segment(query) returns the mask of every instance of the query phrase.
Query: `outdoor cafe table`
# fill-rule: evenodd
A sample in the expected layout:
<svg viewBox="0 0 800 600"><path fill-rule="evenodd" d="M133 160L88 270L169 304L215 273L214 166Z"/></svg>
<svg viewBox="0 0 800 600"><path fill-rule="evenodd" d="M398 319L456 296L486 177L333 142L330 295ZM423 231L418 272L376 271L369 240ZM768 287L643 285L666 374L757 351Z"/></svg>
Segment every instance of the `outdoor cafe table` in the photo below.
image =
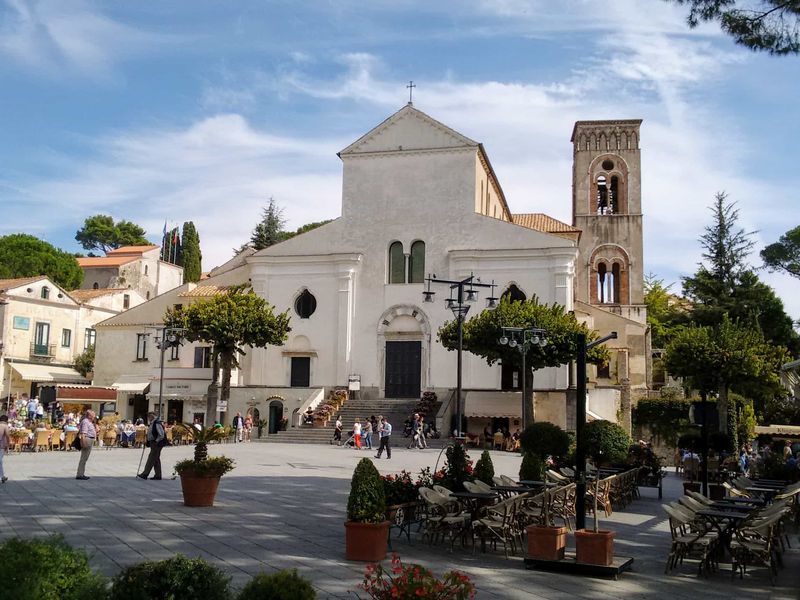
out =
<svg viewBox="0 0 800 600"><path fill-rule="evenodd" d="M533 488L529 486L521 485L519 486L492 486L491 489L496 492L498 492L505 497L507 497L513 494L521 494L531 492Z"/></svg>
<svg viewBox="0 0 800 600"><path fill-rule="evenodd" d="M732 504L747 504L755 506L764 506L766 502L762 499L758 498L726 497L721 500L717 501Z"/></svg>
<svg viewBox="0 0 800 600"><path fill-rule="evenodd" d="M451 496L463 501L469 508L471 515L471 522L479 519L481 508L492 503L499 498L499 494L495 492L451 492Z"/></svg>
<svg viewBox="0 0 800 600"><path fill-rule="evenodd" d="M729 511L738 511L747 513L755 508L751 505L747 505L739 503L733 504L723 501L718 501L711 504L710 507L712 510Z"/></svg>
<svg viewBox="0 0 800 600"><path fill-rule="evenodd" d="M735 511L711 509L698 510L696 514L702 517L719 532L720 539L730 554L730 540L732 532L744 521L749 517L749 513Z"/></svg>
<svg viewBox="0 0 800 600"><path fill-rule="evenodd" d="M765 501L770 501L774 495L778 494L783 488L779 488L759 486L751 486L744 488L749 492L753 492L758 494L763 497Z"/></svg>
<svg viewBox="0 0 800 600"><path fill-rule="evenodd" d="M550 488L554 487L558 487L562 485L561 483L553 482L549 482L533 480L519 480L519 484L531 488L537 488L546 487Z"/></svg>

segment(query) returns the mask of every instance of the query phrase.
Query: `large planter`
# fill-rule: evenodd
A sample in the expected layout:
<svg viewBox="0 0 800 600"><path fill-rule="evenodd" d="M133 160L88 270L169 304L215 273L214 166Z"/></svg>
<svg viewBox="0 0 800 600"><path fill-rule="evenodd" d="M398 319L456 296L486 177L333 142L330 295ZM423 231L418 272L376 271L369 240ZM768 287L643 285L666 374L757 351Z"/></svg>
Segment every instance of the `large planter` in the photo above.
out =
<svg viewBox="0 0 800 600"><path fill-rule="evenodd" d="M527 557L537 559L554 561L563 559L564 557L567 539L567 527L555 527L532 525L526 528L527 538Z"/></svg>
<svg viewBox="0 0 800 600"><path fill-rule="evenodd" d="M378 524L351 522L345 522L346 536L346 560L377 562L383 560L386 556L390 523L388 520Z"/></svg>
<svg viewBox="0 0 800 600"><path fill-rule="evenodd" d="M189 473L182 473L180 477L185 506L196 507L209 507L213 506L214 501L220 479L220 477L202 477Z"/></svg>
<svg viewBox="0 0 800 600"><path fill-rule="evenodd" d="M579 563L610 566L613 560L613 550L614 532L610 531L601 531L595 532L591 530L582 529L575 532L576 552L576 561Z"/></svg>

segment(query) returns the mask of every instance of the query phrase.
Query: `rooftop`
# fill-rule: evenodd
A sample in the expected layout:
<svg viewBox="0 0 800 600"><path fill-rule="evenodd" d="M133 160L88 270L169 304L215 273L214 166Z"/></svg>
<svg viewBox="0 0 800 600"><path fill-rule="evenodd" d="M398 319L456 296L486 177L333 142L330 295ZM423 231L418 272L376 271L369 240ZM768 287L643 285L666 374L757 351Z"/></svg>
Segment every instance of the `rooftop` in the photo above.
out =
<svg viewBox="0 0 800 600"><path fill-rule="evenodd" d="M107 252L106 255L113 255L117 256L122 255L135 255L139 256L146 252L159 248L159 246L150 244L152 245L130 246L124 246Z"/></svg>
<svg viewBox="0 0 800 600"><path fill-rule="evenodd" d="M570 239L574 239L581 234L581 230L573 226L553 218L543 213L521 213L512 215L513 223L524 227L543 232L562 236Z"/></svg>
<svg viewBox="0 0 800 600"><path fill-rule="evenodd" d="M187 290L178 294L178 297L186 298L197 297L213 297L227 292L231 286L201 285L200 285L191 290Z"/></svg>
<svg viewBox="0 0 800 600"><path fill-rule="evenodd" d="M76 301L83 303L96 298L121 292L129 291L125 288L101 288L99 289L87 289L75 290L69 293Z"/></svg>
<svg viewBox="0 0 800 600"><path fill-rule="evenodd" d="M82 257L77 259L79 266L83 268L104 267L116 267L135 261L140 255L116 255L118 256L94 257Z"/></svg>
<svg viewBox="0 0 800 600"><path fill-rule="evenodd" d="M23 278L0 279L0 291L6 291L13 288L22 286L27 284L36 282L46 278L43 274L39 276L35 276Z"/></svg>

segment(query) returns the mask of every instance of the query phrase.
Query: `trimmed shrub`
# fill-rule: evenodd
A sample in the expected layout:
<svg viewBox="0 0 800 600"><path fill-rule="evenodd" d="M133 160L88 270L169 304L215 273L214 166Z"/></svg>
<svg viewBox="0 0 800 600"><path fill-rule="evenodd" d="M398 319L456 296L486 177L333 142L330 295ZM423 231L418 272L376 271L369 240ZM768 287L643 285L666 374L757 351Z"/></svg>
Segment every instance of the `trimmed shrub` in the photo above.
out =
<svg viewBox="0 0 800 600"><path fill-rule="evenodd" d="M495 473L491 457L488 451L484 451L474 467L473 474L474 478L483 482L489 485L493 485L493 478Z"/></svg>
<svg viewBox="0 0 800 600"><path fill-rule="evenodd" d="M587 455L592 457L596 466L625 461L631 444L631 439L627 432L619 425L605 420L598 420L586 424L584 428L584 435Z"/></svg>
<svg viewBox="0 0 800 600"><path fill-rule="evenodd" d="M239 594L236 600L315 600L317 596L316 592L309 581L299 575L296 569L283 570L270 574L259 574L246 584Z"/></svg>
<svg viewBox="0 0 800 600"><path fill-rule="evenodd" d="M549 455L555 458L564 457L569 452L570 440L569 435L558 426L549 422L544 421L530 424L522 433L520 439L521 448L523 453L536 455L541 461L545 461Z"/></svg>
<svg viewBox="0 0 800 600"><path fill-rule="evenodd" d="M452 491L464 491L463 482L473 480L473 472L470 460L465 448L460 444L456 443L448 447L445 453L446 457L446 463L444 469L444 474L443 485Z"/></svg>
<svg viewBox="0 0 800 600"><path fill-rule="evenodd" d="M92 573L88 563L88 557L84 551L71 548L59 534L42 540L27 540L12 538L0 545L0 579L3 591L16 600L103 600L108 597L107 583L104 577Z"/></svg>
<svg viewBox="0 0 800 600"><path fill-rule="evenodd" d="M230 577L218 568L199 558L189 558L179 554L174 557L160 561L147 561L135 564L127 568L114 577L110 600L181 600L185 598L201 598L205 600L227 600L231 599Z"/></svg>
<svg viewBox="0 0 800 600"><path fill-rule="evenodd" d="M699 452L701 448L701 436L699 432L695 431L690 431L683 434L677 440L678 448L690 450L694 452Z"/></svg>
<svg viewBox="0 0 800 600"><path fill-rule="evenodd" d="M377 469L369 458L363 458L356 466L351 482L351 488L347 506L347 521L367 523L381 523L385 520L386 502L383 482Z"/></svg>
<svg viewBox="0 0 800 600"><path fill-rule="evenodd" d="M538 456L531 454L523 454L519 475L520 480L540 481L543 480L544 474L544 463L540 460Z"/></svg>

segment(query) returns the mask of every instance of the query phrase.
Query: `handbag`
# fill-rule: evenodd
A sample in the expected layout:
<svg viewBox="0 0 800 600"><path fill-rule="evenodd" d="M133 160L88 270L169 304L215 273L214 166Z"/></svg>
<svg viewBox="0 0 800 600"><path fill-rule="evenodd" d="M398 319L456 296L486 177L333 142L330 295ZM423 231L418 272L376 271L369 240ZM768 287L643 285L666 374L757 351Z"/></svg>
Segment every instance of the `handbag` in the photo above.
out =
<svg viewBox="0 0 800 600"><path fill-rule="evenodd" d="M81 450L82 448L82 444L81 440L80 435L76 435L74 439L71 444L71 447L75 449L76 450Z"/></svg>

